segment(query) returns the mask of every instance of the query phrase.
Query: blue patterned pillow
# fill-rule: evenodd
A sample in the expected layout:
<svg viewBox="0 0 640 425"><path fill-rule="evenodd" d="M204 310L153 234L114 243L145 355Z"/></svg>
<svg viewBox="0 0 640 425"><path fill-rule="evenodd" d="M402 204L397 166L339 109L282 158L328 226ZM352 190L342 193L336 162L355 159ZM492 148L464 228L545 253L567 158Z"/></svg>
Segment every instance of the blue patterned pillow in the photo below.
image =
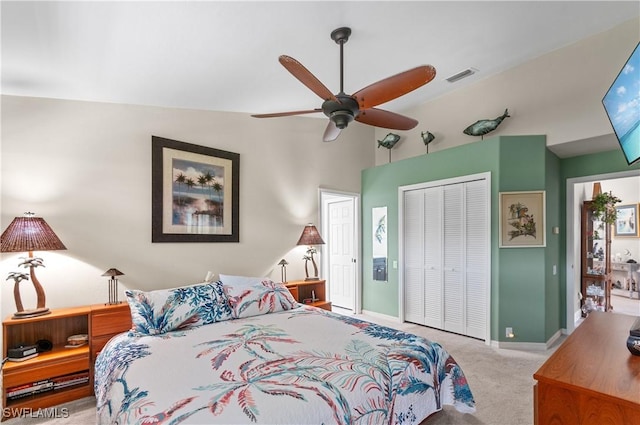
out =
<svg viewBox="0 0 640 425"><path fill-rule="evenodd" d="M132 332L144 335L156 335L175 330L181 330L225 320L233 318L231 308L229 304L221 282L205 283L182 287L147 292L136 290L126 290L125 292L131 311L133 327Z"/></svg>
<svg viewBox="0 0 640 425"><path fill-rule="evenodd" d="M240 318L253 316L292 309L298 306L298 304L284 284L280 283L276 283L268 279L264 279L261 283L249 286L243 286L223 285L233 312L233 318Z"/></svg>

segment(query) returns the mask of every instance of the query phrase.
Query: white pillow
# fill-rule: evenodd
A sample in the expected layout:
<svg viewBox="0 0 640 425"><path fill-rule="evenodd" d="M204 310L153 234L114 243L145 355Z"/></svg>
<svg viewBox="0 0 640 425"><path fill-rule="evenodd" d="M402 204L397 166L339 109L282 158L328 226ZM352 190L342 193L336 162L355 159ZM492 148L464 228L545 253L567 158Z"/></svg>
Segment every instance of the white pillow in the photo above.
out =
<svg viewBox="0 0 640 425"><path fill-rule="evenodd" d="M232 286L236 288L242 288L249 287L257 285L262 285L262 282L270 279L266 277L253 277L239 276L219 274L219 279L223 285L227 285Z"/></svg>

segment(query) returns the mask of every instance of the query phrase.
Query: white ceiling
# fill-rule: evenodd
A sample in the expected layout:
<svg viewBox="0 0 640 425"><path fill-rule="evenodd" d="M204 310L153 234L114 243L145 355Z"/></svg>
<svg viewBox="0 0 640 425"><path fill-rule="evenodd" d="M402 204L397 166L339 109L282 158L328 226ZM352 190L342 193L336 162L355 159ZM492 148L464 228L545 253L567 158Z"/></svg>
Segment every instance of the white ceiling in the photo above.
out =
<svg viewBox="0 0 640 425"><path fill-rule="evenodd" d="M253 113L277 112L319 107L322 101L278 64L278 55L286 54L300 61L333 92L339 92L339 46L328 37L335 28L348 25L354 32L345 47L345 92L352 93L376 81L421 64L432 64L437 70L436 80L409 94L380 107L395 111L416 105L607 29L640 15L640 1L540 2L431 1L279 2L13 2L1 1L2 94ZM445 78L468 67L480 70L473 76L452 85Z"/></svg>

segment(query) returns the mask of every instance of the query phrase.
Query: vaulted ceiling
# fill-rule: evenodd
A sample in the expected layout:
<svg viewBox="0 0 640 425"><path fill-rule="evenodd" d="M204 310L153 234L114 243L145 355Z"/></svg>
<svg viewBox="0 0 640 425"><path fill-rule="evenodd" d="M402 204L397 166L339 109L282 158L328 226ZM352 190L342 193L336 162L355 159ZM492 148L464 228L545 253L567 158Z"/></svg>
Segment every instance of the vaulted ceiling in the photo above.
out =
<svg viewBox="0 0 640 425"><path fill-rule="evenodd" d="M547 1L448 1L397 2L393 1L206 2L125 2L1 2L2 41L2 94L253 113L311 109L319 106L319 99L277 63L278 56L284 54L296 58L333 92L339 92L339 46L330 39L331 30L348 25L354 32L345 47L344 92L352 93L376 81L421 64L432 64L437 70L437 76L431 83L385 105L385 109L397 111L422 103L594 34L604 31L640 15L640 4L636 1ZM468 68L476 68L475 74L456 83L448 83L445 78Z"/></svg>

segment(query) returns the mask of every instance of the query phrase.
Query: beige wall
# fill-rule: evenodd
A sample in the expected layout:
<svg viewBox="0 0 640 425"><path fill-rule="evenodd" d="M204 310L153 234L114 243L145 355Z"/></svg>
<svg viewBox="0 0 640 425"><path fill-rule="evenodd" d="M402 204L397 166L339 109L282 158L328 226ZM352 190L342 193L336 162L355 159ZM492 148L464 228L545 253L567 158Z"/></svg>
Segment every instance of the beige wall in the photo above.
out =
<svg viewBox="0 0 640 425"><path fill-rule="evenodd" d="M327 120L300 117L262 120L243 114L2 96L1 191L1 226L3 231L11 220L25 211L32 211L45 218L69 250L36 253L45 260L45 266L36 272L47 293L47 307L57 307L102 302L108 299L107 280L99 275L112 266L124 272L120 286L145 289L165 288L201 281L208 270L229 274L268 275L279 280L280 272L277 264L282 257L289 261L288 279L304 278L302 255L305 248L295 246L305 223L318 221L318 187L359 193L361 170L374 165L373 128L357 124L351 125L334 143L322 143L321 138ZM151 243L151 139L153 135L239 153L241 158L240 243ZM3 282L9 272L18 270L18 254L3 254L0 258L0 278ZM3 318L15 311L11 282L1 285ZM25 308L35 307L33 289L29 282L21 282Z"/></svg>
<svg viewBox="0 0 640 425"><path fill-rule="evenodd" d="M430 152L478 141L479 137L469 136L462 133L463 129L480 119L492 119L501 115L507 107L511 115L489 136L540 134L546 135L548 147L556 145L609 135L607 148L599 150L611 150L617 146L612 129L600 101L640 39L640 18L635 18L608 31L562 48L500 74L480 80L468 87L440 97L405 113L419 120L420 124L413 131L393 131L403 137L392 151L392 161L425 154L426 150L420 135L424 131L428 130L437 137L429 146ZM376 150L376 165L388 163L388 152L382 148ZM380 141L390 130L376 129L375 136ZM601 139L584 141L600 143ZM437 70L439 64L433 63ZM439 74L436 78L445 78Z"/></svg>

